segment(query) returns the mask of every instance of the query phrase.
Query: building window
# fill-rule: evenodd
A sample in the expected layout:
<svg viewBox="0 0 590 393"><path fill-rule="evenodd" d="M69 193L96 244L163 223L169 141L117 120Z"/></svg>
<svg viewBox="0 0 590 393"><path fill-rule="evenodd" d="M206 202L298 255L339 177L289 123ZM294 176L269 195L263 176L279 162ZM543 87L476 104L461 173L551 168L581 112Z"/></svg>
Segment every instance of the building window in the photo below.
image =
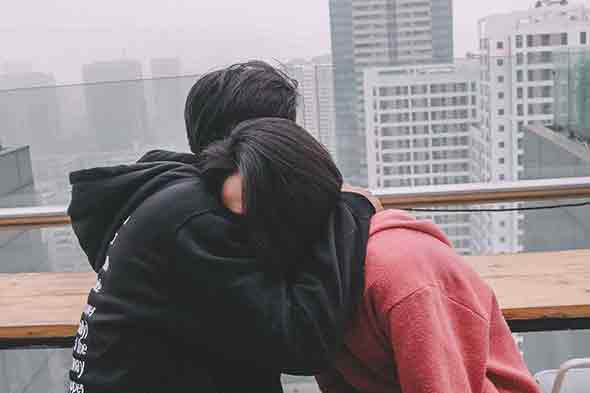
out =
<svg viewBox="0 0 590 393"><path fill-rule="evenodd" d="M498 131L500 132L504 132L505 130L505 126L503 125L499 125L498 127Z"/></svg>
<svg viewBox="0 0 590 393"><path fill-rule="evenodd" d="M527 92L528 98L535 98L535 88L533 87L528 87Z"/></svg>
<svg viewBox="0 0 590 393"><path fill-rule="evenodd" d="M504 164L505 162L505 158L499 158L499 161L498 159L499 164Z"/></svg>
<svg viewBox="0 0 590 393"><path fill-rule="evenodd" d="M522 104L518 104L517 107L517 116L524 116L524 105Z"/></svg>
<svg viewBox="0 0 590 393"><path fill-rule="evenodd" d="M517 88L517 97L518 99L522 99L524 94L524 91L522 87L518 87L520 88Z"/></svg>
<svg viewBox="0 0 590 393"><path fill-rule="evenodd" d="M500 58L501 59L497 59L497 65L499 66L503 66L504 62L504 60Z"/></svg>
<svg viewBox="0 0 590 393"><path fill-rule="evenodd" d="M504 220L501 220L499 224L501 225L499 226L503 228L507 225L506 224Z"/></svg>
<svg viewBox="0 0 590 393"><path fill-rule="evenodd" d="M505 142L499 142L499 145L498 143L499 148L504 148L505 146Z"/></svg>
<svg viewBox="0 0 590 393"><path fill-rule="evenodd" d="M498 99L504 99L505 94L503 93L505 92L498 92Z"/></svg>
<svg viewBox="0 0 590 393"><path fill-rule="evenodd" d="M517 82L523 82L524 76L524 74L522 70L518 70L517 73Z"/></svg>
<svg viewBox="0 0 590 393"><path fill-rule="evenodd" d="M497 44L497 49L501 50L502 49L504 48L504 44L503 41L498 41Z"/></svg>
<svg viewBox="0 0 590 393"><path fill-rule="evenodd" d="M523 46L523 36L521 35L517 35L516 38L516 48L522 48Z"/></svg>
<svg viewBox="0 0 590 393"><path fill-rule="evenodd" d="M499 116L503 116L505 114L505 110L503 109L498 109L498 114Z"/></svg>
<svg viewBox="0 0 590 393"><path fill-rule="evenodd" d="M533 35L529 35L531 34L527 35L527 47L533 47L534 42L533 41Z"/></svg>
<svg viewBox="0 0 590 393"><path fill-rule="evenodd" d="M518 53L516 56L516 61L517 65L521 65L524 64L524 54L522 53Z"/></svg>
<svg viewBox="0 0 590 393"><path fill-rule="evenodd" d="M568 45L568 33L561 33L561 45Z"/></svg>
<svg viewBox="0 0 590 393"><path fill-rule="evenodd" d="M504 237L500 237L500 241L501 243L505 243L506 242L506 238Z"/></svg>
<svg viewBox="0 0 590 393"><path fill-rule="evenodd" d="M583 44L587 44L587 32L581 32L580 35L580 43Z"/></svg>
<svg viewBox="0 0 590 393"><path fill-rule="evenodd" d="M499 77L498 75L498 83L504 83L504 76L500 75Z"/></svg>

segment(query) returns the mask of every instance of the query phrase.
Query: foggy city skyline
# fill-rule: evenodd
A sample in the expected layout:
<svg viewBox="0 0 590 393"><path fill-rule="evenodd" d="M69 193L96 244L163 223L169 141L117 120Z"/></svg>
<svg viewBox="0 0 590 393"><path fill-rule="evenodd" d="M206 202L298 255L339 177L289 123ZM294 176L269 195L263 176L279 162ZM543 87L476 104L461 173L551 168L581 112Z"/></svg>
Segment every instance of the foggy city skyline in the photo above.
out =
<svg viewBox="0 0 590 393"><path fill-rule="evenodd" d="M129 1L122 4L109 0L98 3L81 3L70 0L57 0L50 3L24 1L14 4L0 16L0 45L3 49L0 64L7 63L54 75L57 84L76 83L82 82L82 65L97 61L138 60L143 64L144 77L150 77L149 62L152 58L173 57L181 60L183 75L197 74L236 62L256 58L284 62L294 58L309 58L330 52L329 0L300 0L296 2L277 2L266 0L252 0L246 4L237 1L199 2L180 0L165 3ZM466 0L455 0L454 5L454 52L456 58L464 57L466 52L477 50L477 20L491 14L509 12L515 9L526 9L533 6L534 0L500 0L493 2ZM588 0L571 2L588 4Z"/></svg>

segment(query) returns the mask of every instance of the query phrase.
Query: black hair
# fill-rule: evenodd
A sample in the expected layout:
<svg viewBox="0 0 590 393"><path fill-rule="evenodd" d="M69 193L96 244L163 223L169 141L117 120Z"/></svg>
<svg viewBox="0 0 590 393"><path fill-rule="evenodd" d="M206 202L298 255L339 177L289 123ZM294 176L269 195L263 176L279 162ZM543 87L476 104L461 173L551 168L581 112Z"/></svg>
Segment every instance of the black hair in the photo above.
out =
<svg viewBox="0 0 590 393"><path fill-rule="evenodd" d="M199 168L207 185L219 194L226 178L237 171L242 177L243 219L259 258L282 263L273 265L280 271L288 272L296 261L316 240L340 198L342 176L327 150L305 130L292 121L276 118L261 118L240 123L225 140L213 144L202 153L199 160Z"/></svg>
<svg viewBox="0 0 590 393"><path fill-rule="evenodd" d="M297 81L288 77L285 73L262 61L250 61L245 63L236 64L224 69L211 72L200 78L191 89L188 95L185 107L185 122L188 139L191 151L195 154L199 153L211 143L222 139L228 136L232 128L242 121L264 117L278 117L292 120L296 119L297 95Z"/></svg>

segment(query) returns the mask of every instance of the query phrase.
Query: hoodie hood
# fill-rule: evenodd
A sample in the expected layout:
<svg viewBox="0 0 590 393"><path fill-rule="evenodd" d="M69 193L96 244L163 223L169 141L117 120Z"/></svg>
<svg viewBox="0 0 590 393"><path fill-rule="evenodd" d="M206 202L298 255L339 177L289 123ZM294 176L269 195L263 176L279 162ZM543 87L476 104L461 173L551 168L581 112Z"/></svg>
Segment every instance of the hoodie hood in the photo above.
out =
<svg viewBox="0 0 590 393"><path fill-rule="evenodd" d="M383 210L372 217L369 236L371 237L381 231L393 229L407 229L422 232L431 236L452 247L452 244L442 230L429 220L421 220L417 219L405 211L397 210Z"/></svg>
<svg viewBox="0 0 590 393"><path fill-rule="evenodd" d="M70 173L70 182L72 186L71 202L67 210L72 222L72 226L82 248L86 254L93 269L98 272L102 266L104 260L107 244L124 221L144 200L172 183L192 177L198 177L198 172L195 166L189 164L196 162L196 157L188 154L181 154L163 151L151 151L142 157L136 164L88 169Z"/></svg>
<svg viewBox="0 0 590 393"><path fill-rule="evenodd" d="M137 163L169 162L183 163L190 165L195 165L198 161L197 155L190 153L182 153L164 150L153 150L148 152L144 156L139 159Z"/></svg>

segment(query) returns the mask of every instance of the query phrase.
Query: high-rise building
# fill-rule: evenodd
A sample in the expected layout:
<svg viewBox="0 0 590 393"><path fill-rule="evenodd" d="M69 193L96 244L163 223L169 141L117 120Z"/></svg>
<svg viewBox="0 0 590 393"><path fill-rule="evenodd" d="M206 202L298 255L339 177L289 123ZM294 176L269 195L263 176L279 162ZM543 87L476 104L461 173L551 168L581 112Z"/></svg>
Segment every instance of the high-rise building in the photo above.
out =
<svg viewBox="0 0 590 393"><path fill-rule="evenodd" d="M3 139L5 144L13 146L30 145L35 154L54 151L59 148L59 136L60 124L58 100L55 87L55 80L52 74L37 72L12 72L10 73L0 74L0 115Z"/></svg>
<svg viewBox="0 0 590 393"><path fill-rule="evenodd" d="M523 162L524 126L531 123L549 124L553 122L554 79L557 61L563 53L588 47L590 28L590 10L582 5L569 5L565 2L545 0L536 3L536 7L525 11L489 16L479 21L479 33L481 56L481 126L473 128L474 181L514 181L525 177ZM477 249L478 253L518 252L523 250L523 217L521 213L506 213L482 214L477 226L490 236L478 237L483 240Z"/></svg>
<svg viewBox="0 0 590 393"><path fill-rule="evenodd" d="M289 75L298 81L298 88L300 96L297 111L297 122L308 131L329 150L333 157L337 160L336 151L333 71L333 66L329 56L320 56L309 61L301 60L290 61L286 66L286 70Z"/></svg>
<svg viewBox="0 0 590 393"><path fill-rule="evenodd" d="M85 84L86 106L90 130L96 137L97 144L96 148L100 151L117 151L140 147L154 142L154 136L148 127L147 116L147 108L141 63L133 60L121 60L108 62L97 62L83 66L83 77Z"/></svg>
<svg viewBox="0 0 590 393"><path fill-rule="evenodd" d="M150 64L152 81L148 85L151 99L148 101L150 117L150 124L159 146L175 150L187 150L188 146L184 122L184 108L187 95L195 78L182 78L182 69L180 59L176 58L157 58L151 60Z"/></svg>
<svg viewBox="0 0 590 393"><path fill-rule="evenodd" d="M364 71L365 114L367 135L367 156L369 187L374 188L423 186L467 183L471 180L470 171L471 160L469 131L478 121L479 62L465 60L450 64L371 68ZM437 214L428 215L445 230L459 252L466 254L471 252L469 214Z"/></svg>
<svg viewBox="0 0 590 393"><path fill-rule="evenodd" d="M354 184L364 185L367 181L366 176L363 89L363 69L370 67L411 64L450 63L453 58L452 0L330 0L332 51L334 66L336 126L336 139L339 165L346 179Z"/></svg>

